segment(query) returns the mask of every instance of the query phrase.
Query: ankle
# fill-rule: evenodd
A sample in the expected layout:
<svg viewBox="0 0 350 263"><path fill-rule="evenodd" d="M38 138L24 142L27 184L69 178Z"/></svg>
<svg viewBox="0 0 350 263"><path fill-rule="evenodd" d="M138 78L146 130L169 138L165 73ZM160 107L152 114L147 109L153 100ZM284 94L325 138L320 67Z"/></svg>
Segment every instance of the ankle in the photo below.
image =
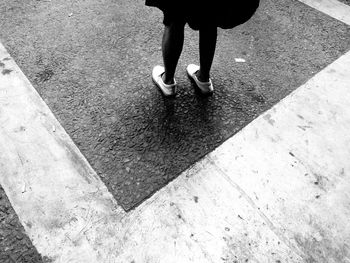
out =
<svg viewBox="0 0 350 263"><path fill-rule="evenodd" d="M167 77L166 73L163 73L162 76L161 76L164 83L164 84L169 85L171 85L175 83L174 81L174 77L171 78Z"/></svg>
<svg viewBox="0 0 350 263"><path fill-rule="evenodd" d="M199 70L195 73L199 81L204 82L209 82L210 77L209 74L204 74Z"/></svg>

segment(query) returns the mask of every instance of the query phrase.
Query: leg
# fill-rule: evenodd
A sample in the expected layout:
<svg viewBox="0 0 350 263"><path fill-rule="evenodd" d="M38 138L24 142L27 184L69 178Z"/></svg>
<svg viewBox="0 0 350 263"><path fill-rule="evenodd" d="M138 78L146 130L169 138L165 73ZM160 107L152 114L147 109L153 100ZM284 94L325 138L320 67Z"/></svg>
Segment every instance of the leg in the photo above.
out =
<svg viewBox="0 0 350 263"><path fill-rule="evenodd" d="M174 21L169 25L165 26L162 43L162 49L163 59L165 70L165 74L163 75L163 79L164 83L168 84L172 84L174 81L174 77L176 69L177 64L182 51L184 39L184 29L185 23L181 21Z"/></svg>
<svg viewBox="0 0 350 263"><path fill-rule="evenodd" d="M207 27L202 28L199 30L200 38L199 44L200 54L200 69L196 74L199 80L205 82L209 81L210 75L210 71L212 64L215 52L217 39L217 27L209 26Z"/></svg>

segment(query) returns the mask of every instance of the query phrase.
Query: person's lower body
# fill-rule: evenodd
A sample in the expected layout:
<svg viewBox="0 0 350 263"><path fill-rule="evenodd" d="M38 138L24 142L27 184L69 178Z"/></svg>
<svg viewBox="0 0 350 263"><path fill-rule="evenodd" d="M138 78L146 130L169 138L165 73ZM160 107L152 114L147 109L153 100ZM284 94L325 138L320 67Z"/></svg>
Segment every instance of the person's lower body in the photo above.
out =
<svg viewBox="0 0 350 263"><path fill-rule="evenodd" d="M164 23L165 27L162 42L162 51L164 68L157 66L154 68L152 76L154 81L161 90L165 96L175 95L176 89L176 82L174 77L179 59L182 52L184 40L184 28L186 23L186 19L169 14L164 13ZM201 83L206 84L210 84L212 89L212 86L210 78L210 71L215 53L217 37L217 26L206 25L199 28L200 39L199 43L200 57L200 66L195 72L191 72L190 77L193 78L199 87ZM207 90L200 88L204 94ZM212 93L212 90L207 91Z"/></svg>
<svg viewBox="0 0 350 263"><path fill-rule="evenodd" d="M185 21L181 19L176 21L174 21L170 24L165 26L162 41L162 53L165 72L163 76L163 79L166 84L173 84L174 80L175 73L179 58L182 52L184 40L184 33Z"/></svg>
<svg viewBox="0 0 350 263"><path fill-rule="evenodd" d="M204 26L200 27L199 32L199 47L200 55L199 53L200 61L200 66L192 64L188 65L187 69L187 73L190 78L201 93L205 95L213 94L214 88L210 76L210 72L213 60L215 54L217 38L217 27L212 26L208 25L209 26Z"/></svg>
<svg viewBox="0 0 350 263"><path fill-rule="evenodd" d="M198 79L203 82L205 82L209 81L210 77L210 72L213 60L215 54L217 38L217 27L213 26L204 26L206 27L201 27L199 30L199 39L200 61L200 68L197 74Z"/></svg>

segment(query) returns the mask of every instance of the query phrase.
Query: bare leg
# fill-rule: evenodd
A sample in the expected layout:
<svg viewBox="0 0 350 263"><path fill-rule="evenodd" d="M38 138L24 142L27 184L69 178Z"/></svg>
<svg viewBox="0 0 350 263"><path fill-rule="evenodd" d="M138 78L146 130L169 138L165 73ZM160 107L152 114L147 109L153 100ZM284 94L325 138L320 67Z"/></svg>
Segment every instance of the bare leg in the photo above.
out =
<svg viewBox="0 0 350 263"><path fill-rule="evenodd" d="M200 38L199 44L200 54L200 69L197 73L196 75L200 81L205 82L209 81L210 75L210 71L215 53L217 38L217 27L213 27L209 26L209 27L202 28L199 30Z"/></svg>
<svg viewBox="0 0 350 263"><path fill-rule="evenodd" d="M164 83L168 84L172 84L174 81L174 77L176 69L177 64L182 51L184 39L184 30L185 22L175 22L169 26L165 26L162 43L162 49L163 59L165 70L165 74L163 75L163 79Z"/></svg>

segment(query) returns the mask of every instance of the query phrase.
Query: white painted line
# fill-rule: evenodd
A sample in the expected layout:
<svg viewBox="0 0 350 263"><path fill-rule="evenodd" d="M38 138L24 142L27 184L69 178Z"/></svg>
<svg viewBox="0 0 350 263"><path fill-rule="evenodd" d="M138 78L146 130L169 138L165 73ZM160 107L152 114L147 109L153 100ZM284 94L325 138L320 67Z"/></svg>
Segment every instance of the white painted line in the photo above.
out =
<svg viewBox="0 0 350 263"><path fill-rule="evenodd" d="M340 2L336 0L298 0L334 18L339 20L348 25L350 25L350 6L347 5Z"/></svg>
<svg viewBox="0 0 350 263"><path fill-rule="evenodd" d="M284 242L259 214L258 210L253 207L238 190L231 186L222 175L220 171L206 158L179 177L136 210L128 216L132 223L125 249L119 258L121 262L166 262L274 262L303 262L302 258L295 249Z"/></svg>
<svg viewBox="0 0 350 263"><path fill-rule="evenodd" d="M32 86L0 43L0 173L0 182L8 196L25 229L39 252L57 262L105 262L98 259L107 257L110 252L104 249L104 246L117 245L115 239L109 236L108 229L111 217L113 224L125 216L125 212L118 206L103 184ZM98 229L103 225L103 230ZM112 228L118 228L117 224Z"/></svg>
<svg viewBox="0 0 350 263"><path fill-rule="evenodd" d="M268 218L273 224L295 246L305 254L310 262L350 262L350 103L350 51L321 72L269 111L261 116L237 135L226 142L208 157L222 172L223 176L257 206L262 216Z"/></svg>

